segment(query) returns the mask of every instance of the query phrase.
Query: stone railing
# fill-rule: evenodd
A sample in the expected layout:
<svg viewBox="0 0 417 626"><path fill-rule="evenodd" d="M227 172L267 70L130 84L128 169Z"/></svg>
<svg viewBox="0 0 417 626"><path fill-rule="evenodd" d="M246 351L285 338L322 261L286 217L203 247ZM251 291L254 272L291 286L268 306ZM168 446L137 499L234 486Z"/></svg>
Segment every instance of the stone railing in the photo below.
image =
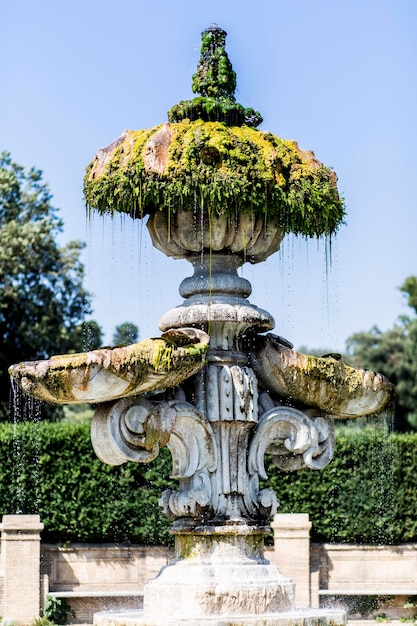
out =
<svg viewBox="0 0 417 626"><path fill-rule="evenodd" d="M169 549L162 547L147 547L136 545L105 545L73 544L65 547L47 544L42 544L42 573L44 581L43 587L48 590L48 595L67 599L75 614L74 623L90 623L95 612L103 610L141 609L143 605L143 589L147 580L155 577L163 566L167 565L173 555Z"/></svg>
<svg viewBox="0 0 417 626"><path fill-rule="evenodd" d="M65 547L41 543L40 533L43 527L37 515L5 515L1 525L0 588L0 615L20 624L28 624L41 613L46 596L50 595L67 599L75 613L74 623L92 622L93 612L106 609L141 608L143 599L142 592L146 580L155 576L163 565L168 563L172 555L168 548L158 547L73 544ZM327 601L346 601L347 607L352 598L368 596L381 599L381 611L396 616L411 617L417 609L404 610L404 602L411 596L417 596L417 544L397 546L368 546L325 544L310 544L310 522L307 514L275 515L273 522L274 545L265 550L266 557L296 583L296 607L325 606Z"/></svg>
<svg viewBox="0 0 417 626"><path fill-rule="evenodd" d="M417 600L417 544L407 544L396 546L377 546L338 544L310 544L309 534L311 525L307 514L276 515L271 525L274 532L274 548L266 552L266 556L296 583L296 606L307 605L316 607L339 603L349 610L361 606L366 613L366 607L374 606L374 613L385 613L389 616L411 618L417 613L417 607L405 608L411 595ZM358 598L362 598L362 604L358 603Z"/></svg>

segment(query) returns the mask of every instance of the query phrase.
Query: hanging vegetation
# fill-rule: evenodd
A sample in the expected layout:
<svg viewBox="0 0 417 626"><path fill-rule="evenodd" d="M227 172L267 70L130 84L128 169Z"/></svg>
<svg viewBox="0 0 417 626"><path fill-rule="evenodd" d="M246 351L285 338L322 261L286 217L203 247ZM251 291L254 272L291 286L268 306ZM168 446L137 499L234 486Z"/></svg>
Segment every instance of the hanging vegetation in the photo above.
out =
<svg viewBox="0 0 417 626"><path fill-rule="evenodd" d="M236 77L224 48L226 33L214 25L203 32L200 64L193 78L193 91L202 94L193 100L182 102L171 109L168 115L170 122L154 128L140 131L127 131L107 148L100 150L86 172L84 190L87 206L101 213L125 212L137 219L157 211L198 210L212 216L245 212L275 220L284 231L311 237L333 234L344 219L344 204L337 191L337 178L334 172L317 160L312 152L301 150L295 141L284 140L255 128L262 120L260 114L235 102Z"/></svg>
<svg viewBox="0 0 417 626"><path fill-rule="evenodd" d="M333 234L343 220L344 208L337 191L335 173L316 160L313 153L300 150L296 142L283 140L271 134L247 127L229 127L221 123L185 120L176 124L168 124L144 131L126 131L114 144L99 152L87 170L84 188L87 206L102 213L124 212L139 218L158 210L196 209L201 208L213 214L231 214L242 211L263 214L267 217L277 216L285 231L312 237Z"/></svg>

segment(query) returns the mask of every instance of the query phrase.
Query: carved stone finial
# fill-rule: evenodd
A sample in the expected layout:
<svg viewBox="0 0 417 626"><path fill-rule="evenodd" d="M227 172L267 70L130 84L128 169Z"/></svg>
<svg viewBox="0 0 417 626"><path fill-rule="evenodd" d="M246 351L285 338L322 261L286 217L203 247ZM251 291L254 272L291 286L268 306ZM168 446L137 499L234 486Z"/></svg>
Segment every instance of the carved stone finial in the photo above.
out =
<svg viewBox="0 0 417 626"><path fill-rule="evenodd" d="M225 42L227 33L216 24L213 24L202 32L201 55L196 72L192 78L192 91L201 95L189 101L182 101L168 111L168 118L170 122L177 122L187 119L194 121L199 119L207 121L225 122L227 126L240 126L244 125L256 127L262 123L263 119L260 113L250 108L246 108L235 101L236 75L225 49Z"/></svg>
<svg viewBox="0 0 417 626"><path fill-rule="evenodd" d="M200 93L203 97L224 98L228 98L231 102L235 102L236 74L233 69L225 48L225 42L227 33L216 24L213 24L202 32L201 55L196 74L193 75L192 89L194 93Z"/></svg>

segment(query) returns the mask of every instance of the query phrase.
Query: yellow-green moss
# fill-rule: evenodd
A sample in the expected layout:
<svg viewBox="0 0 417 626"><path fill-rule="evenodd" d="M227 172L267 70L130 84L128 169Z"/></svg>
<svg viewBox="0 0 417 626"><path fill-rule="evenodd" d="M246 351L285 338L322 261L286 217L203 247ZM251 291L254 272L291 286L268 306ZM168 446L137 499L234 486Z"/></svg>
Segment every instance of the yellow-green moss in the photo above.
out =
<svg viewBox="0 0 417 626"><path fill-rule="evenodd" d="M53 402L62 403L79 402L73 394L74 387L82 386L84 380L86 388L90 383L90 369L95 366L108 371L128 384L124 395L141 392L140 385L144 384L146 391L175 386L198 371L204 363L209 343L200 343L177 346L174 342L161 338L144 340L126 347L110 349L102 349L87 353L60 355L43 362L25 362L10 367L10 375L20 384L24 381L25 389L30 395ZM149 384L154 373L161 375L152 379L152 389Z"/></svg>
<svg viewBox="0 0 417 626"><path fill-rule="evenodd" d="M369 413L377 412L385 408L394 394L394 390L388 381L382 378L378 382L378 389L386 398L385 404L381 407L376 398L376 391L373 387L373 382L376 375L372 372L366 374L364 370L350 366L341 359L318 357L311 355L301 355L299 362L289 365L281 370L281 374L285 383L288 396L299 402L304 403L309 406L317 408L336 416L339 411L343 414L346 405L370 396L369 405L371 407L371 396L375 394L375 406Z"/></svg>
<svg viewBox="0 0 417 626"><path fill-rule="evenodd" d="M315 159L313 153L300 150L296 142L288 141L247 126L230 127L218 122L191 121L187 119L168 126L172 136L169 146L168 155L162 174L146 168L146 151L149 140L160 130L161 126L143 131L128 131L122 140L110 150L105 165L97 169L93 162L88 166L84 184L84 192L88 207L104 213L124 212L139 218L159 210L175 211L180 208L192 210L202 208L208 214L232 214L239 212L277 216L284 231L309 236L330 235L343 223L344 205L338 194L335 173Z"/></svg>

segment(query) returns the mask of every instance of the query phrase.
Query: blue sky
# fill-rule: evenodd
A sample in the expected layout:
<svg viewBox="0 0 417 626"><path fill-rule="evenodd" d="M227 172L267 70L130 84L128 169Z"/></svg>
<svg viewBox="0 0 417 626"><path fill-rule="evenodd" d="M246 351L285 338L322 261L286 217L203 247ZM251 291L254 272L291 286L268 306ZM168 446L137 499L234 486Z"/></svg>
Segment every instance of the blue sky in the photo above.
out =
<svg viewBox="0 0 417 626"><path fill-rule="evenodd" d="M341 228L332 247L332 263L328 269L324 243L287 237L279 254L256 266L244 266L243 273L254 285L250 300L274 315L277 333L300 345L342 351L348 335L378 325L383 331L409 310L398 288L407 276L417 273L417 215L415 194L417 23L416 0L212 0L205 2L197 0L73 0L69 2L46 0L1 0L0 5L0 149L9 150L17 163L42 169L65 224L62 242L75 238L87 241L85 259L88 287L93 294L94 317L104 329L108 343L116 325L129 320L139 325L141 338L158 334L157 317L181 302L177 285L192 272L188 262L168 260L151 246L145 226L128 218L112 220L95 217L87 224L82 193L83 172L97 150L113 141L125 129L147 128L166 121L166 111L180 100L191 98L191 76L198 63L201 31L215 21L228 32L227 50L238 78L237 101L260 110L264 118L262 129L298 142L302 149L312 149L319 159L336 170L347 207L347 225Z"/></svg>

